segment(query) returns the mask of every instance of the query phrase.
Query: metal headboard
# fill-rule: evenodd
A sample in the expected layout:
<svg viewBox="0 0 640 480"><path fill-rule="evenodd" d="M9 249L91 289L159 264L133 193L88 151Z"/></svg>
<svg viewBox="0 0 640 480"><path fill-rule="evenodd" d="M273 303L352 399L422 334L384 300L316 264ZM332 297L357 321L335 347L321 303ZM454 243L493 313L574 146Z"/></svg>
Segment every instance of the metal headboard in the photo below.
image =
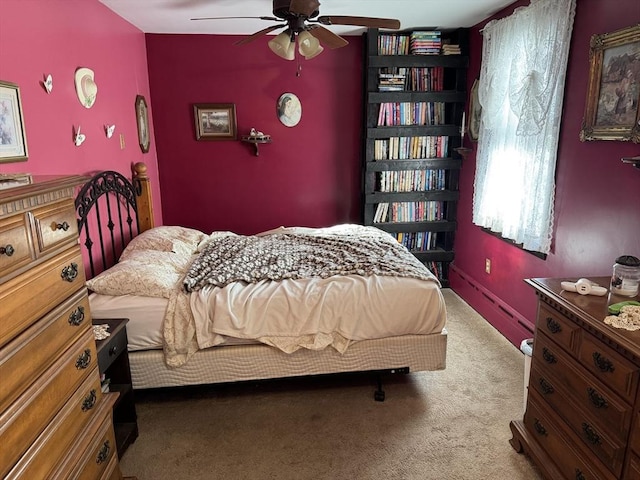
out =
<svg viewBox="0 0 640 480"><path fill-rule="evenodd" d="M137 197L140 193L139 182L132 182L116 171L104 171L95 175L83 186L75 200L76 211L78 216L78 229L87 252L91 278L115 264L124 248L140 231ZM134 183L138 186L136 190Z"/></svg>

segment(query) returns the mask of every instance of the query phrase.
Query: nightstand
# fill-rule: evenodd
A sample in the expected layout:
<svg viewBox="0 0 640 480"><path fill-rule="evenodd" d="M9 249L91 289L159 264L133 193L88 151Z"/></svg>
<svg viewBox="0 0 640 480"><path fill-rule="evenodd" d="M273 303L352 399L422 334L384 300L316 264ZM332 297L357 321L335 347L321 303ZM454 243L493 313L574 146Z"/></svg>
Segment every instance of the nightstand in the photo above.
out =
<svg viewBox="0 0 640 480"><path fill-rule="evenodd" d="M96 340L99 372L104 376L103 389L108 387L108 391L120 393L113 410L113 417L117 448L119 458L121 458L128 446L135 441L138 435L137 417L132 386L127 347L126 323L129 319L94 319L92 324L97 325L108 324L110 336L103 340Z"/></svg>

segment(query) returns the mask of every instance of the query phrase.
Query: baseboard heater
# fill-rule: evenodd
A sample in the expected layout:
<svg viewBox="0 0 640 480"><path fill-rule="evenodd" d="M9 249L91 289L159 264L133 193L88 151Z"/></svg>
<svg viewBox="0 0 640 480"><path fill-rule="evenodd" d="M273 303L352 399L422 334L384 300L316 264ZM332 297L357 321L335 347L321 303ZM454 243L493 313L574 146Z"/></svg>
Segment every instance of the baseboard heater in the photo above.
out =
<svg viewBox="0 0 640 480"><path fill-rule="evenodd" d="M522 340L533 336L534 324L512 308L501 299L480 284L470 276L451 263L449 270L449 279L451 288L511 342L515 346L519 348Z"/></svg>

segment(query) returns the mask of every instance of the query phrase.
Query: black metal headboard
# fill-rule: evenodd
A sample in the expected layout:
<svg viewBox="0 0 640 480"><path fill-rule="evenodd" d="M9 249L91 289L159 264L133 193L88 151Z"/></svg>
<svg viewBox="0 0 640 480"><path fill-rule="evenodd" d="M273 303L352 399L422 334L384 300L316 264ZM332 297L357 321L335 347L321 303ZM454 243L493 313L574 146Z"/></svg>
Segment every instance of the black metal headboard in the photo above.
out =
<svg viewBox="0 0 640 480"><path fill-rule="evenodd" d="M132 182L118 172L112 171L104 171L95 175L83 186L75 200L75 205L78 218L78 229L87 253L91 278L115 264L126 244L140 232L137 197L139 194L139 182ZM134 185L138 185L138 190Z"/></svg>

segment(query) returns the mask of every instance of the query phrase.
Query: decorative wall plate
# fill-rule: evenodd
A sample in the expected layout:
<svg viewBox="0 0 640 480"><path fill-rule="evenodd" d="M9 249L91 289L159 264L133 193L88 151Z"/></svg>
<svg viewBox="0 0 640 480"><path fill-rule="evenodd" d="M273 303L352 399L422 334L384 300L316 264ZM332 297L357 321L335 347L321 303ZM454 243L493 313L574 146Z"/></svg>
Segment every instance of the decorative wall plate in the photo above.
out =
<svg viewBox="0 0 640 480"><path fill-rule="evenodd" d="M288 127L292 127L298 124L301 118L302 109L300 101L296 95L292 93L284 93L279 98L277 102L277 114L279 119L282 124Z"/></svg>

